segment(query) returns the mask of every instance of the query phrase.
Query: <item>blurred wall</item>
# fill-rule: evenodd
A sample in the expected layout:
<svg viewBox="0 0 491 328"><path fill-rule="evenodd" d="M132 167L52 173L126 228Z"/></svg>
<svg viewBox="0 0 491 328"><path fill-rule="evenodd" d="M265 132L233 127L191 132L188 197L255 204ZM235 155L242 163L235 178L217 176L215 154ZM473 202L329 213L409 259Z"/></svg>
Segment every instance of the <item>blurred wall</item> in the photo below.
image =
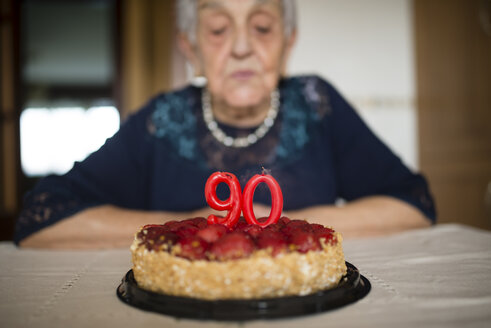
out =
<svg viewBox="0 0 491 328"><path fill-rule="evenodd" d="M440 222L459 222L491 230L491 0L414 0L414 10L417 86L417 99L419 130L420 166L427 175L437 203Z"/></svg>
<svg viewBox="0 0 491 328"><path fill-rule="evenodd" d="M19 160L18 137L18 115L17 110L19 103L18 77L19 73L18 42L17 38L19 34L18 24L19 16L19 8L17 4L14 0L0 0L0 75L0 240L9 239L13 230L14 219L17 214L19 203L18 174Z"/></svg>
<svg viewBox="0 0 491 328"><path fill-rule="evenodd" d="M289 74L302 74L311 73L318 74L330 81L355 107L364 119L380 138L384 140L411 168L418 168L418 161L416 111L414 103L415 93L411 0L311 0L297 2L299 21L298 41L290 61Z"/></svg>
<svg viewBox="0 0 491 328"><path fill-rule="evenodd" d="M174 34L174 1L166 0L121 0L121 24L120 28L121 46L120 58L121 62L121 104L119 109L123 119L140 108L149 100L159 92L171 89L172 80L172 73Z"/></svg>

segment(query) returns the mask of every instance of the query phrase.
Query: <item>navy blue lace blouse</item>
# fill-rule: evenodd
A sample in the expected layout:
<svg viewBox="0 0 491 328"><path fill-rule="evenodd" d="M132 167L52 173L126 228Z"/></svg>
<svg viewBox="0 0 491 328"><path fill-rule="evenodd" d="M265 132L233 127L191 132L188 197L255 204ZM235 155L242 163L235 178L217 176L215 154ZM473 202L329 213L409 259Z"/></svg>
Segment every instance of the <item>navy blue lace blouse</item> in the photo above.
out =
<svg viewBox="0 0 491 328"><path fill-rule="evenodd" d="M367 127L353 109L329 83L315 76L286 78L279 83L281 107L275 124L267 134L255 144L244 149L228 148L217 141L208 131L202 118L201 89L192 86L173 92L158 95L122 125L120 130L98 150L63 176L49 176L41 180L35 188L26 195L24 209L17 222L14 240L18 242L33 233L89 207L106 204L132 209L155 211L189 211L207 206L204 196L204 185L209 175L218 170L235 173L243 188L250 177L262 171L261 167L269 169L281 186L284 196L284 209L289 210L324 204L333 204L338 199L351 200L372 195L385 195L395 197L416 206L430 221L435 222L435 209L426 181L422 176L411 172ZM255 129L242 129L220 124L221 129L233 137L246 136ZM265 185L260 185L255 194L255 201L269 204L270 193ZM227 197L228 188L220 184L217 194L223 199Z"/></svg>

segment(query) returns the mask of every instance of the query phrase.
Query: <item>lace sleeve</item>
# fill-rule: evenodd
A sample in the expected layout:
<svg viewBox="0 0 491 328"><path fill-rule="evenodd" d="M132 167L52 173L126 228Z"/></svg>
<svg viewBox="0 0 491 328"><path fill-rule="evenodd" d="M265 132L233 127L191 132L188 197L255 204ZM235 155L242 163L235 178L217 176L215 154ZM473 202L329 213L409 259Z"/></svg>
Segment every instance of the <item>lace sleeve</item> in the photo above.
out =
<svg viewBox="0 0 491 328"><path fill-rule="evenodd" d="M86 208L98 205L98 202L84 200L66 184L63 177L55 176L50 176L43 179L36 187L36 188L27 194L24 201L24 209L21 213L16 223L14 241L17 245L23 239L35 232L44 228L76 213Z"/></svg>

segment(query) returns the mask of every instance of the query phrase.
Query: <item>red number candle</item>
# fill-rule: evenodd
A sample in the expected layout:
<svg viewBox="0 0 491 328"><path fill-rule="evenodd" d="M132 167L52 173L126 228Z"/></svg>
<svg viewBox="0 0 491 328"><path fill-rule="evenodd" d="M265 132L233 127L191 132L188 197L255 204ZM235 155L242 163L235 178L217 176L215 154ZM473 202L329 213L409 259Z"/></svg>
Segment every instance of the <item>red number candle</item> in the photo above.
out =
<svg viewBox="0 0 491 328"><path fill-rule="evenodd" d="M240 184L235 175L225 172L216 172L208 178L205 187L205 197L207 202L211 208L222 211L225 210L229 210L225 218L224 218L213 215L208 215L208 224L214 224L219 223L231 228L235 226L239 218L242 208L242 196ZM230 190L230 194L229 198L223 201L218 198L216 194L216 188L221 183L226 183Z"/></svg>
<svg viewBox="0 0 491 328"><path fill-rule="evenodd" d="M243 200L243 213L246 220L249 224L256 224L262 227L264 227L277 222L281 215L283 206L283 198L281 189L277 181L270 175L267 175L263 174L254 176L249 180L244 189ZM256 187L262 182L266 183L270 189L272 201L272 206L270 214L266 222L261 223L257 221L253 211L253 198Z"/></svg>

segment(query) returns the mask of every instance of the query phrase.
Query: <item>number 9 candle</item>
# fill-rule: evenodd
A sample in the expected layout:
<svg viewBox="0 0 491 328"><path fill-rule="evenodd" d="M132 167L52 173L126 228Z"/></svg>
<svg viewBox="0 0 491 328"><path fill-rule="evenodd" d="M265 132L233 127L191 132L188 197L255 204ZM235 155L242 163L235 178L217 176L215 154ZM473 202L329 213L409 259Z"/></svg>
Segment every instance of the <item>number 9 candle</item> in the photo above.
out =
<svg viewBox="0 0 491 328"><path fill-rule="evenodd" d="M218 217L214 215L208 215L208 224L214 224L219 223L231 228L235 226L239 218L242 208L242 196L240 184L235 175L225 172L216 172L208 178L205 187L205 197L207 202L211 208L222 211L227 209L229 212L225 218ZM227 184L230 190L230 194L229 198L223 201L218 198L216 194L216 188L222 182Z"/></svg>

